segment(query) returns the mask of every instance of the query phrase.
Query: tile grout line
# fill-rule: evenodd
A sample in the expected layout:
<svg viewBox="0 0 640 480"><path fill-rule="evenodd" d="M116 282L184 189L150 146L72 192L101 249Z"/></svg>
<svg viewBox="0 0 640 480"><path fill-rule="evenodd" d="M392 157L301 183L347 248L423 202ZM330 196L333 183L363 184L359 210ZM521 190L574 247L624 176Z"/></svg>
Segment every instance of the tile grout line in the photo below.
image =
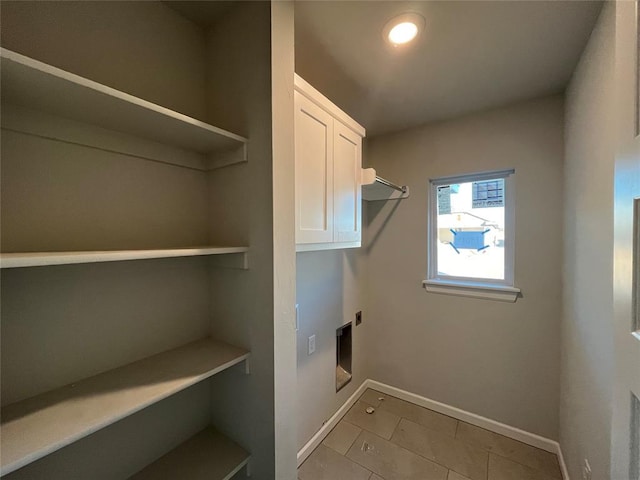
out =
<svg viewBox="0 0 640 480"><path fill-rule="evenodd" d="M345 459L349 460L365 469L365 470L370 471L369 480L372 478L375 473L347 456L347 454L355 444L360 435L365 429L348 421L343 417L338 423L334 429L341 423L344 422L350 425L352 425L360 429L360 433L357 434L354 439L346 450L345 454L341 454ZM352 408L354 408L356 403L360 401L366 404L368 403L361 400L362 397L366 391L356 400L356 402ZM351 409L344 415L346 416Z"/></svg>
<svg viewBox="0 0 640 480"><path fill-rule="evenodd" d="M450 470L457 474L465 476L463 474L433 459L427 457L418 452L416 452L397 443L392 440L393 436L396 432L400 424L402 419L419 426L429 431L437 434L446 435L444 432L429 428L429 427L418 423L406 416L398 415L399 419L388 441L392 443L397 447L409 452L446 469L447 473L445 480L448 478ZM456 419L456 428L454 434L453 439L461 443L461 444L471 446L480 450L484 450L481 447L456 439L457 432L460 421ZM421 409L441 415L439 413L422 406L416 405L410 402L406 402ZM488 454L487 456L487 477L488 475ZM386 412L390 414L394 412ZM374 434L376 432L369 432ZM399 399L399 400L403 401L405 400Z"/></svg>
<svg viewBox="0 0 640 480"><path fill-rule="evenodd" d="M494 455L510 461L519 465L540 473L555 480L563 480L562 473L560 477L553 477L543 470L539 469L523 463L513 458L496 452L473 443L461 440L457 440L467 445L474 447L484 451L488 453L488 459L490 455ZM488 460L487 462L487 472L488 470Z"/></svg>
<svg viewBox="0 0 640 480"><path fill-rule="evenodd" d="M464 444L469 445L508 460L550 477L559 480L563 480L562 472L559 463L558 455L519 441L505 436L495 432L492 432L481 427L476 427L487 431L493 435L497 435L525 446L553 455L558 463L560 477L553 477L543 470L528 465L511 457L486 448L484 446L465 440L457 438L457 432L458 428L456 426L456 439ZM487 472L488 470L488 464L487 466ZM460 422L458 421L458 426Z"/></svg>
<svg viewBox="0 0 640 480"><path fill-rule="evenodd" d="M431 459L427 458L420 454L391 441L390 439L386 439L375 433L365 429L361 429L365 432L369 433L383 440L393 444L396 447L409 453L419 457L429 462L442 467L447 470L447 477L448 475L449 467L441 464ZM360 464L357 460L345 457L357 464L368 470L364 465ZM377 474L376 472L372 472Z"/></svg>
<svg viewBox="0 0 640 480"><path fill-rule="evenodd" d="M424 459L425 460L439 466L443 467L447 472L444 480L448 480L449 472L452 471L457 474L465 476L463 474L433 459L428 458L420 453L400 445L392 440L393 435L395 434L402 420L403 419L437 434L447 435L445 433L433 430L423 425L417 423L405 416L397 415L398 419L389 439L384 438L376 433L356 424L350 422L344 418L339 422L345 422L360 428L361 432L365 431L391 443L400 449ZM456 430L453 439L464 445L468 445L481 450L485 450L477 446L455 439L459 422L460 421L456 420ZM357 464L366 470L371 471L356 460L349 458L346 454L342 455L347 459ZM347 449L347 454L353 446L360 435L359 433ZM356 403L361 402L366 405L373 406L359 398ZM416 407L430 411L432 410L416 405ZM487 476L488 474L488 454L487 456ZM378 473L372 472L370 476ZM386 412L392 414L392 412Z"/></svg>
<svg viewBox="0 0 640 480"><path fill-rule="evenodd" d="M349 458L346 455L353 446L360 435L360 433L357 434L347 449L345 455L344 453L345 458ZM343 421L360 429L360 432L364 431L363 430L362 428L343 419L338 424L338 425Z"/></svg>
<svg viewBox="0 0 640 480"><path fill-rule="evenodd" d="M560 468L560 477L555 477L542 470L520 462L510 457L488 450L489 453L502 458L505 459L536 472L540 473L549 478L555 480L563 480L562 472Z"/></svg>
<svg viewBox="0 0 640 480"><path fill-rule="evenodd" d="M550 476L545 471L520 462L510 457L495 452L480 445L458 438L458 431L461 421L456 419L456 427L453 438L457 441L461 443L478 449L487 452L487 463L486 465L487 479L489 475L489 460L490 454L496 455L528 468L543 475ZM417 455L436 464L444 467L451 471L458 472L445 465L443 465L432 459L427 458L419 453L401 446L391 440L397 429L401 421L398 421L388 441L389 441L398 447ZM540 451L552 454L558 459L557 455L539 448L505 436L498 433L487 430L490 433L508 439L524 446L533 448ZM411 419L401 415L396 415L400 418L420 426L430 431L441 434L443 433L416 422ZM424 410L442 415L447 416L438 412L402 399L399 399ZM556 479L562 480L562 475ZM395 398L399 398L392 395L387 395ZM485 430L483 427L476 427ZM369 432L374 434L376 432Z"/></svg>
<svg viewBox="0 0 640 480"><path fill-rule="evenodd" d="M488 480L489 476L489 467L490 453L488 453L487 456L487 466L486 470L487 474L487 480Z"/></svg>
<svg viewBox="0 0 640 480"><path fill-rule="evenodd" d="M400 423L403 418L404 417L398 416L398 420L392 432L391 431L391 435L388 440L391 441L391 439L396 432L399 427Z"/></svg>
<svg viewBox="0 0 640 480"><path fill-rule="evenodd" d="M389 396L410 404L422 410L455 419L456 423L453 438L456 442L478 449L487 453L486 474L485 480L490 478L489 466L490 462L490 454L507 460L551 479L562 480L562 476L556 477L544 469L546 464L542 464L543 469L533 467L507 455L490 450L496 445L490 445L488 449L481 445L459 437L461 420L451 416L393 395L383 393L376 389L368 387L382 396ZM416 422L406 416L389 411L382 407L383 403L379 401L376 409L397 416L397 421L388 439L378 434L342 418L339 422L345 422L366 432L389 442L398 448L444 468L447 472L445 479L446 480L451 472L459 473L455 470L408 448L402 446L390 440L397 432L402 419L416 424L425 429L441 435L446 435L445 433ZM558 454L488 429L470 423L470 425L495 435L533 449L553 455L560 468L560 475L563 475ZM360 435L358 434L347 449L346 454L339 454L370 472L369 479L378 474L355 460L347 456L348 452L353 448ZM344 415L348 414L350 410L354 407L356 402L361 402L366 406L374 406L362 399L366 389Z"/></svg>
<svg viewBox="0 0 640 480"><path fill-rule="evenodd" d="M367 387L396 397L413 404L434 411L479 427L537 448L552 453L557 454L558 450L558 442L504 423L489 418L413 393L403 390L399 388L370 379L367 379L364 384Z"/></svg>
<svg viewBox="0 0 640 480"><path fill-rule="evenodd" d="M397 447L409 452L437 465L444 467L447 471L447 478L448 476L448 472L452 471L457 474L464 476L466 476L450 467L439 462L434 459L428 458L422 454L414 451L395 442L390 439L389 442L394 444ZM436 433L442 433L432 430L428 429L428 428L416 423L409 419L404 417L400 417L414 424ZM487 461L487 470L488 468L488 459ZM488 475L488 469L487 472Z"/></svg>
<svg viewBox="0 0 640 480"><path fill-rule="evenodd" d="M370 474L366 480L370 480L372 476L375 472L366 467L353 459L349 458L346 454L342 454L330 447L321 443L314 449L311 455L307 458L303 464L317 451L320 446L323 446L333 452L342 457L349 462L353 464L358 466L364 470L369 472ZM297 472L299 472L303 465L297 468ZM297 476L298 480L301 479ZM358 437L361 435L359 433ZM354 442L355 444L355 439Z"/></svg>
<svg viewBox="0 0 640 480"><path fill-rule="evenodd" d="M456 419L456 430L453 439L460 443L483 451L487 453L486 470L488 479L489 471L489 458L490 454L496 455L540 473L546 476L551 476L545 471L520 462L512 458L495 452L480 445L457 438L458 428L460 421ZM410 452L456 473L461 475L463 474L433 459L428 458L421 454L398 444L391 439L399 426L400 422L398 422L393 432L389 441L398 447ZM447 435L442 432L437 431L416 422L406 417L399 415L400 419L404 419L429 431L438 434ZM432 410L416 405L419 408L430 411ZM513 440L524 445L531 446L515 440ZM374 434L376 433L368 430L362 429ZM494 432L490 432L496 435L501 435ZM562 480L562 477L561 477L556 480ZM537 449L543 451L545 450Z"/></svg>

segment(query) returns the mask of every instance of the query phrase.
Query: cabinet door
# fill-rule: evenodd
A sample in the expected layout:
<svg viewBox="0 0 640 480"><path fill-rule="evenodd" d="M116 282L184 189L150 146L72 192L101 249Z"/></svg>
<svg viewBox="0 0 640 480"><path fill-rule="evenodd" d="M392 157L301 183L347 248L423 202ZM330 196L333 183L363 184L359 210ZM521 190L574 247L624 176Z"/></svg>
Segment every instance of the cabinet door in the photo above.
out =
<svg viewBox="0 0 640 480"><path fill-rule="evenodd" d="M361 240L361 184L360 179L362 148L362 138L354 132L336 120L334 124L334 242L356 242Z"/></svg>
<svg viewBox="0 0 640 480"><path fill-rule="evenodd" d="M296 244L333 242L333 210L333 117L299 93L295 91L295 125L296 229Z"/></svg>

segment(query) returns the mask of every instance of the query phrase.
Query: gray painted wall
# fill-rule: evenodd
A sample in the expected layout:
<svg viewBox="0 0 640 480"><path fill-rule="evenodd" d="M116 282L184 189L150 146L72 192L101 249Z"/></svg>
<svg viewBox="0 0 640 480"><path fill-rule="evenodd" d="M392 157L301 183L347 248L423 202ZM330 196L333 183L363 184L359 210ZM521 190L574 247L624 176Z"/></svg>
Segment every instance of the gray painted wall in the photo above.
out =
<svg viewBox="0 0 640 480"><path fill-rule="evenodd" d="M79 1L57 2L41 2L35 9L33 1L2 1L2 43L4 47L161 105L198 118L204 118L205 72L204 56L205 48L205 36L202 30L159 2L133 1L113 3L108 1L86 2Z"/></svg>
<svg viewBox="0 0 640 480"><path fill-rule="evenodd" d="M566 96L565 167L564 198L565 207L564 252L564 295L563 302L560 423L560 441L571 478L582 478L582 465L586 457L590 461L594 479L609 478L611 413L613 361L613 293L612 286L613 264L613 220L614 122L615 92L614 70L615 34L615 2L606 2L588 45L575 72Z"/></svg>
<svg viewBox="0 0 640 480"><path fill-rule="evenodd" d="M321 427L370 375L365 359L366 346L364 333L368 326L369 312L365 303L367 258L365 248L309 252L296 253L296 302L299 306L299 329L297 333L297 448L302 448ZM340 108L352 116L364 99L360 88L331 57L330 53L317 45L304 29L295 28L295 69L298 74L325 95ZM339 392L335 392L336 329L352 321L352 355L353 379ZM308 355L308 337L316 334L316 353ZM359 326L355 327L355 315L356 311L363 311L364 322ZM363 202L363 231L366 227L365 222L367 202Z"/></svg>
<svg viewBox="0 0 640 480"><path fill-rule="evenodd" d="M3 252L36 251L129 249L142 248L162 248L208 244L208 208L207 175L202 172L146 160L126 155L3 129L2 136L2 176L0 180L2 225L1 239ZM48 125L56 125L59 121L57 117L45 116Z"/></svg>
<svg viewBox="0 0 640 480"><path fill-rule="evenodd" d="M249 137L248 163L229 167L212 172L209 179L211 199L211 237L218 241L250 245L249 270L239 271L211 269L212 331L232 343L245 346L251 350L251 376L224 375L215 379L211 416L214 424L246 447L252 454L252 474L257 478L274 478L275 467L274 382L274 298L272 152L271 10L269 2L241 2L207 32L208 55L207 60L208 93L207 98L208 119L214 124ZM239 31L251 33L238 35Z"/></svg>
<svg viewBox="0 0 640 480"><path fill-rule="evenodd" d="M563 122L563 99L555 96L373 139L368 142L368 162L381 176L410 187L411 198L398 202L371 202L368 206L368 285L367 289L368 327L366 338L368 368L374 379L483 416L553 439L558 439L558 415L561 295ZM522 289L523 296L515 304L426 293L420 285L426 274L428 179L438 177L515 167L516 223L515 285Z"/></svg>
<svg viewBox="0 0 640 480"><path fill-rule="evenodd" d="M369 376L364 359L367 346L364 341L364 334L369 321L369 313L364 304L365 292L366 267L363 249L346 249L297 253L296 286L297 302L299 306L299 328L297 335L298 450L303 447L322 426ZM336 394L335 388L336 346L336 329L352 321L352 359L353 377L351 382ZM316 334L316 352L308 356L308 338ZM363 324L355 327L355 312L363 310Z"/></svg>

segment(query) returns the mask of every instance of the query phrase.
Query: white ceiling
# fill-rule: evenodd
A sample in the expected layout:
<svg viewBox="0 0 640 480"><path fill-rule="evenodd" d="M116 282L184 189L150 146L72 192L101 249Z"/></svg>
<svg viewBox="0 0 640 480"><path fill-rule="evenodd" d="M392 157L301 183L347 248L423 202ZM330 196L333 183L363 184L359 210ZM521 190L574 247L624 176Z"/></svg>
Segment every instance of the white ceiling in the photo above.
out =
<svg viewBox="0 0 640 480"><path fill-rule="evenodd" d="M567 84L599 14L602 2L580 1L450 1L296 1L296 71L366 127L369 135L384 133L523 100L562 92ZM426 30L414 45L400 53L382 40L382 28L391 17L408 11L420 12L426 19Z"/></svg>

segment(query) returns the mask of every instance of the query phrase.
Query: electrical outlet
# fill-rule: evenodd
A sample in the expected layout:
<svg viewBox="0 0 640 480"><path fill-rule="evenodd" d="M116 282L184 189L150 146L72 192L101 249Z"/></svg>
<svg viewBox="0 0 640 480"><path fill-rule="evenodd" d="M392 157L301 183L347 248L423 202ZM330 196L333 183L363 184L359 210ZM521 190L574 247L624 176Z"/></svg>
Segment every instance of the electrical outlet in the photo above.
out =
<svg viewBox="0 0 640 480"><path fill-rule="evenodd" d="M592 476L592 473L590 465L587 459L584 459L584 462L582 472L582 479L585 480L591 480Z"/></svg>
<svg viewBox="0 0 640 480"><path fill-rule="evenodd" d="M316 349L316 337L317 336L313 335L308 338L308 355L310 355L314 353Z"/></svg>
<svg viewBox="0 0 640 480"><path fill-rule="evenodd" d="M355 322L356 326L360 325L362 321L362 311L357 311L355 315Z"/></svg>

